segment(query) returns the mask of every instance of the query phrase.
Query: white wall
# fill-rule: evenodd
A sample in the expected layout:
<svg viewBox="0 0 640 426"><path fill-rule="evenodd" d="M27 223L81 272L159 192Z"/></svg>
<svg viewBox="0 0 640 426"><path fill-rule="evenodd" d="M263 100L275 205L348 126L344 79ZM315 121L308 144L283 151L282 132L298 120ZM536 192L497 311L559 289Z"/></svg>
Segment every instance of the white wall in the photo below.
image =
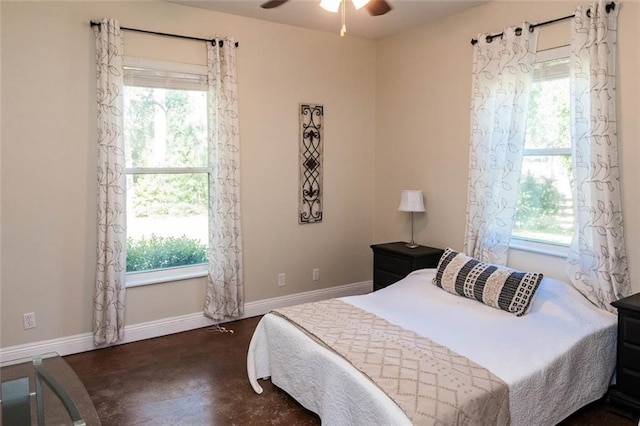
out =
<svg viewBox="0 0 640 426"><path fill-rule="evenodd" d="M371 256L369 246L373 233L373 170L376 45L372 41L280 25L161 2L1 2L2 80L2 244L0 348L89 332L91 328L95 253L95 197L96 153L94 36L88 21L115 16L123 26L208 38L217 34L234 36L240 43L238 54L245 281L246 302L363 281L371 279ZM297 225L298 159L298 104L302 101L325 105L324 188L324 219L322 224ZM204 278L136 288L127 291L126 324L133 324L202 311L204 297ZM125 33L125 54L197 63L204 61L204 44L162 37ZM36 312L37 329L23 331L22 313ZM277 273L287 273L287 287L277 288ZM311 281L312 268L321 268L321 281Z"/></svg>
<svg viewBox="0 0 640 426"><path fill-rule="evenodd" d="M426 245L462 249L465 224L470 124L469 116L471 86L472 52L470 39L481 33L495 33L510 25L517 25L525 21L540 22L572 14L576 5L590 2L542 1L494 1L382 41L378 46L375 172L375 241L385 241L409 238L409 223L407 215L397 211L400 189L421 189L425 191L427 215L416 215L416 241ZM640 168L639 128L640 70L640 35L637 24L640 20L640 3L627 1L620 4L618 55L618 128L626 242L632 286L637 293L640 289ZM530 253L512 251L509 262L514 267L541 272L564 280L564 260ZM570 24L565 22L540 28L539 50L568 44Z"/></svg>

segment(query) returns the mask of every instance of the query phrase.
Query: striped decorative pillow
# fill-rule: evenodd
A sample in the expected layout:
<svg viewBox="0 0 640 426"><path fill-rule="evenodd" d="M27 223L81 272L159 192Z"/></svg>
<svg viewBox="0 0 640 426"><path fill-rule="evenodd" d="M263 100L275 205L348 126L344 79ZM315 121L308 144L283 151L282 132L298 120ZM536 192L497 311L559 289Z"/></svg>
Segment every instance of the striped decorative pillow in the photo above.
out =
<svg viewBox="0 0 640 426"><path fill-rule="evenodd" d="M500 309L521 316L525 314L530 306L536 291L543 277L542 273L528 273L516 271L512 269L481 262L462 253L461 254L447 247L439 262L436 274L432 283L451 293L477 300L489 306Z"/></svg>

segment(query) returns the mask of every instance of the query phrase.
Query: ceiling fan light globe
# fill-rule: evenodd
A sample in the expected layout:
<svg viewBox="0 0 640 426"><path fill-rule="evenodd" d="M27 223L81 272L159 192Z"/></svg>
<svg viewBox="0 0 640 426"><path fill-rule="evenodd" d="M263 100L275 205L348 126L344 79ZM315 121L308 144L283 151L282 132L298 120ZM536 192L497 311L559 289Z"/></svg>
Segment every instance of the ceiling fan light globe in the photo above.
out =
<svg viewBox="0 0 640 426"><path fill-rule="evenodd" d="M352 0L353 3L356 9L359 9L368 4L370 0Z"/></svg>
<svg viewBox="0 0 640 426"><path fill-rule="evenodd" d="M342 0L321 0L320 5L322 8L330 12L337 13L338 11Z"/></svg>

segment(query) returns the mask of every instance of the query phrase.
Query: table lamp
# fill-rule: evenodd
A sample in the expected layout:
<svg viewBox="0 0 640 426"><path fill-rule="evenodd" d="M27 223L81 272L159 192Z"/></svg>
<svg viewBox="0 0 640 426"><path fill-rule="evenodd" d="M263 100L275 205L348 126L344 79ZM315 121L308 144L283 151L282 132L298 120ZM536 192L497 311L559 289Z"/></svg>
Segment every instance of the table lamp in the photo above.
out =
<svg viewBox="0 0 640 426"><path fill-rule="evenodd" d="M401 190L401 199L400 204L398 208L399 211L411 212L411 242L405 245L409 248L416 248L420 246L414 242L414 236L413 218L414 212L425 212L425 207L423 197L423 191L417 190Z"/></svg>

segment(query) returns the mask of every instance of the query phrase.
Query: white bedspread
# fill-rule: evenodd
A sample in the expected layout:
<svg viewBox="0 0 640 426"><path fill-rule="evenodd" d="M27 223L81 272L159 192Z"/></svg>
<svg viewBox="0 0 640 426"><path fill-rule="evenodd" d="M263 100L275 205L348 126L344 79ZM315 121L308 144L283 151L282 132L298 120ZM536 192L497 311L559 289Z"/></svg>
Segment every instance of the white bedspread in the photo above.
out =
<svg viewBox="0 0 640 426"><path fill-rule="evenodd" d="M528 315L518 317L472 300L450 294L430 284L436 270L421 270L413 273L400 282L372 294L342 298L343 300L444 345L488 369L509 385L511 423L515 425L554 425L579 408L603 396L613 375L615 363L616 316L596 308L568 284L545 278L541 284ZM266 314L256 329L249 348L247 363L250 382L257 393L263 392L256 379L270 377L274 384L291 394L305 407L319 414L325 425L372 424L398 425L411 424L402 411L377 387L341 357L319 345L284 319Z"/></svg>

